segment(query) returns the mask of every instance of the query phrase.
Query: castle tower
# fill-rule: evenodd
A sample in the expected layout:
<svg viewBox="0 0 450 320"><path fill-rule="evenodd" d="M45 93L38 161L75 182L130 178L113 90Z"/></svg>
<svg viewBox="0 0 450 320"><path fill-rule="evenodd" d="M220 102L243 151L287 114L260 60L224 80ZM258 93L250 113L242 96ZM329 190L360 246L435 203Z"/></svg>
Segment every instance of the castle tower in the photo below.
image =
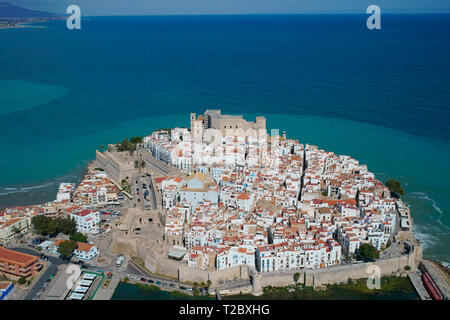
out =
<svg viewBox="0 0 450 320"><path fill-rule="evenodd" d="M250 277L252 277L252 294L256 296L259 296L263 294L262 282L262 278L261 274L257 273Z"/></svg>
<svg viewBox="0 0 450 320"><path fill-rule="evenodd" d="M196 118L196 113L191 113L190 116L190 125L191 135L193 134L194 130L194 125Z"/></svg>
<svg viewBox="0 0 450 320"><path fill-rule="evenodd" d="M193 128L191 130L192 137L194 142L201 143L203 138L203 120L201 119L197 120L194 120L193 124Z"/></svg>

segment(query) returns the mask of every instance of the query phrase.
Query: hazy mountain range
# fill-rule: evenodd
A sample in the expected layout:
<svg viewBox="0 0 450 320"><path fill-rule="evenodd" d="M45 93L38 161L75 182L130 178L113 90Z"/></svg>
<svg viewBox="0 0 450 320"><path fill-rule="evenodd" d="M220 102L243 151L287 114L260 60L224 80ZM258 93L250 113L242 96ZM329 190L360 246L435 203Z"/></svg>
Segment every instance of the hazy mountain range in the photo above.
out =
<svg viewBox="0 0 450 320"><path fill-rule="evenodd" d="M0 2L0 18L42 18L57 17L61 15L59 15L42 11L31 10L17 6L4 2Z"/></svg>

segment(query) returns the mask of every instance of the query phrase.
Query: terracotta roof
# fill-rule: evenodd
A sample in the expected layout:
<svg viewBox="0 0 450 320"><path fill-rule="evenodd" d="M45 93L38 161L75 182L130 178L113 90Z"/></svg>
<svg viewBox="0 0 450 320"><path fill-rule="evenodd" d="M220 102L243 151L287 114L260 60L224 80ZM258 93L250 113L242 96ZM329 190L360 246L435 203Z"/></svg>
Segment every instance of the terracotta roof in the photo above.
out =
<svg viewBox="0 0 450 320"><path fill-rule="evenodd" d="M39 258L35 256L27 254L12 250L10 250L0 246L0 261L4 261L9 263L16 264L22 266L26 266L31 264L34 262L39 260Z"/></svg>
<svg viewBox="0 0 450 320"><path fill-rule="evenodd" d="M0 282L0 290L6 290L12 283L13 282Z"/></svg>
<svg viewBox="0 0 450 320"><path fill-rule="evenodd" d="M250 198L251 197L247 194L241 193L243 194L240 194L237 198L237 199L244 200L249 200Z"/></svg>
<svg viewBox="0 0 450 320"><path fill-rule="evenodd" d="M190 180L196 178L202 181L204 181L207 177L207 175L201 172L197 172L193 174L187 177L186 176L186 180Z"/></svg>
<svg viewBox="0 0 450 320"><path fill-rule="evenodd" d="M0 221L0 228L4 228L8 227L13 224L26 218L14 218L10 220L6 221L8 222L1 223Z"/></svg>
<svg viewBox="0 0 450 320"><path fill-rule="evenodd" d="M87 252L92 249L96 245L91 245L87 243L79 242L77 242L77 248L75 248L79 251L83 251ZM58 245L65 241L69 241L70 240L66 240L62 239L63 240L59 240L55 243L57 247Z"/></svg>

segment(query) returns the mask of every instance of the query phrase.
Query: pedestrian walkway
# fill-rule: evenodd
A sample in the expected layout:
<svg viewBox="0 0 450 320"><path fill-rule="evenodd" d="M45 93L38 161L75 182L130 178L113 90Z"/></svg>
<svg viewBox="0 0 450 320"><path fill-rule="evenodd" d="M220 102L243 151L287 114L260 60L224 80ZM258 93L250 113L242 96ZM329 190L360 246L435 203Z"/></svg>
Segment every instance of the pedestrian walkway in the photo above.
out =
<svg viewBox="0 0 450 320"><path fill-rule="evenodd" d="M117 287L120 282L120 277L118 276L113 276L110 282L106 288L100 288L94 297L93 300L111 300L112 297Z"/></svg>
<svg viewBox="0 0 450 320"><path fill-rule="evenodd" d="M421 279L419 275L415 272L416 273L410 273L408 276L411 282L415 288L421 299L422 300L431 300L431 298L427 291L426 290Z"/></svg>
<svg viewBox="0 0 450 320"><path fill-rule="evenodd" d="M446 280L437 266L435 266L433 262L428 260L422 260L422 264L428 272L431 277L437 286L444 296L448 299L450 298L450 285Z"/></svg>

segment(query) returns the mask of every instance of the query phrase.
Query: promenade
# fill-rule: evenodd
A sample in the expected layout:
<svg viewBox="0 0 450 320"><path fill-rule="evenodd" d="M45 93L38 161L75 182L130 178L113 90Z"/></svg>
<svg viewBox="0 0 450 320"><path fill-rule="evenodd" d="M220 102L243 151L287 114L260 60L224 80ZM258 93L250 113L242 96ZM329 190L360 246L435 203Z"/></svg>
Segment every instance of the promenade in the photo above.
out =
<svg viewBox="0 0 450 320"><path fill-rule="evenodd" d="M422 301L423 300L431 300L431 298L427 291L426 290L420 277L418 273L416 272L414 273L410 273L408 276L415 289L419 295Z"/></svg>

